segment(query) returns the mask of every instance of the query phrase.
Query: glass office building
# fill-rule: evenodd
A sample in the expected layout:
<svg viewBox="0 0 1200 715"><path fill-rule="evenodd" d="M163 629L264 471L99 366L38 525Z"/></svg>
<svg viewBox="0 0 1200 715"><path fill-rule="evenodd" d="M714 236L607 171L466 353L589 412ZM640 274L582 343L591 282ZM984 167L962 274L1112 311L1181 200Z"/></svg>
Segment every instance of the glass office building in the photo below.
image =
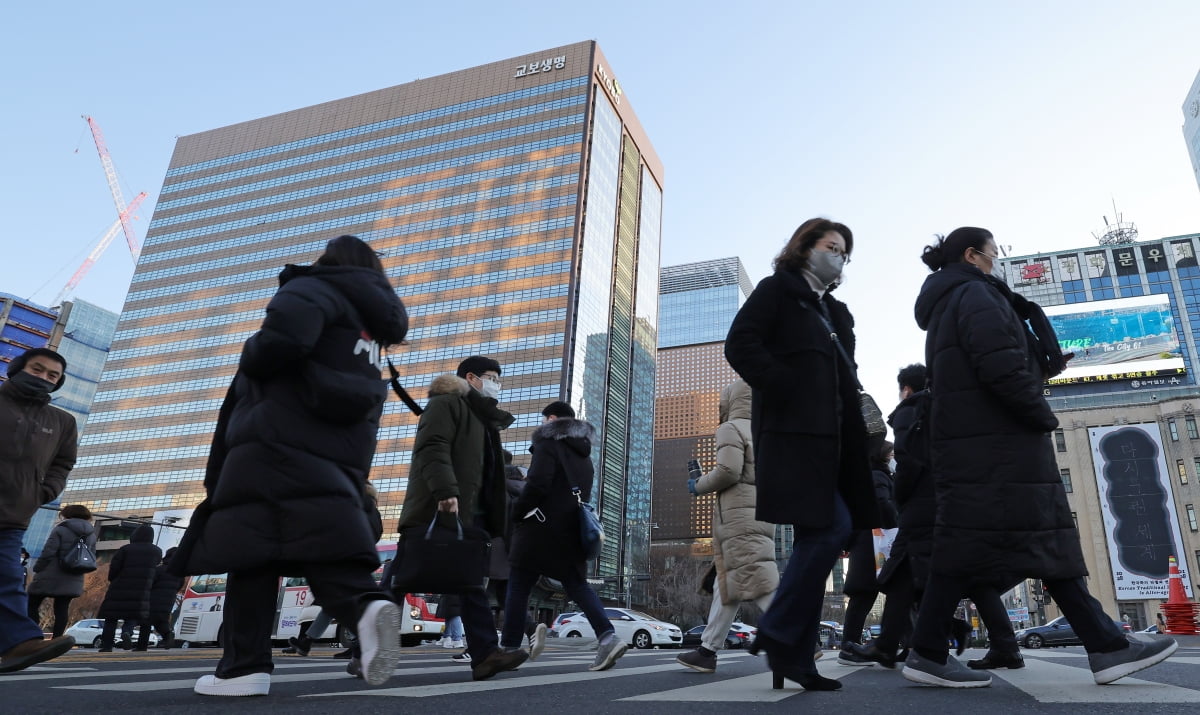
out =
<svg viewBox="0 0 1200 715"><path fill-rule="evenodd" d="M1153 624L1165 585L1155 576L1138 573L1129 552L1152 559L1165 571L1167 550L1176 556L1184 574L1200 574L1200 525L1195 514L1200 504L1200 431L1195 413L1200 401L1196 359L1200 336L1200 233L1146 241L1131 241L1137 230L1130 223L1110 226L1105 238L1122 237L1099 245L1003 259L1000 263L1004 280L1017 292L1043 305L1064 352L1074 353L1065 372L1045 384L1044 393L1061 424L1052 436L1058 467L1080 535L1090 579L1088 587L1112 616L1128 615L1137 629ZM1053 603L1042 602L1034 584L1026 584L1010 596L1010 606L1030 608L1033 622L1058 616ZM1124 464L1112 445L1121 445L1133 463ZM1113 487L1114 474L1124 479L1119 490Z"/></svg>
<svg viewBox="0 0 1200 715"><path fill-rule="evenodd" d="M349 232L375 246L411 314L409 343L392 351L407 389L421 402L432 379L473 354L491 355L503 365L502 406L518 418L503 435L504 446L526 464L529 438L547 402L566 399L601 432L594 450L598 508L610 537L595 572L613 584L645 569L648 556L649 498L663 169L611 66L590 40L179 138L125 305L70 491L70 498L111 514L147 513L190 508L203 499L202 474L221 398L235 369L242 342L259 326L283 264L314 261L329 238ZM386 404L372 476L388 532L393 531L403 503L416 420L397 400Z"/></svg>
<svg viewBox="0 0 1200 715"><path fill-rule="evenodd" d="M733 257L665 267L660 272L660 312L657 390L656 394L653 511L653 537L656 554L711 556L712 520L715 495L693 496L687 491L687 461L696 458L705 470L713 468L715 457L715 430L719 423L719 401L721 390L738 377L724 358L725 339L734 317L753 289L740 258Z"/></svg>
<svg viewBox="0 0 1200 715"><path fill-rule="evenodd" d="M1198 72L1183 103L1182 110L1184 120L1182 131L1187 148L1191 165L1199 187L1200 185L1200 72Z"/></svg>

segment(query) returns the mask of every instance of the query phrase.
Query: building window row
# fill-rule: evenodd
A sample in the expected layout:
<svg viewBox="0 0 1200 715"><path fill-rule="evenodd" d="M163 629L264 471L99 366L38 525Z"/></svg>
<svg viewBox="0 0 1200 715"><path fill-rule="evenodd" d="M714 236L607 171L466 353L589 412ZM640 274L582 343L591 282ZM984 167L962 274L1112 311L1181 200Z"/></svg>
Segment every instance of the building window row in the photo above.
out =
<svg viewBox="0 0 1200 715"><path fill-rule="evenodd" d="M570 239L538 243L442 258L417 264L397 264L388 275L415 275L426 272L439 271L454 267L475 266L518 257L536 256L545 253L557 253L570 248ZM166 285L151 289L128 293L126 300L132 302L170 295L177 295L226 285L247 284L273 278L280 272L277 265L261 269L221 275L185 283Z"/></svg>
<svg viewBox="0 0 1200 715"><path fill-rule="evenodd" d="M1060 477L1065 489L1066 493L1073 493L1073 488L1071 474L1069 469L1064 468L1060 470Z"/></svg>
<svg viewBox="0 0 1200 715"><path fill-rule="evenodd" d="M201 210L167 217L163 226L246 210L384 183L392 183L409 177L420 176L435 170L437 165L445 162L431 162L317 185L277 194L220 205ZM415 195L426 192L561 166L577 164L579 153L517 163L475 172L463 173L410 185L404 187L404 195ZM268 182L256 182L190 196L172 201L160 202L155 209L171 209L223 199L236 195L287 184L293 182L281 182L282 177L274 177Z"/></svg>
<svg viewBox="0 0 1200 715"><path fill-rule="evenodd" d="M255 332L256 326L247 330L167 343L162 343L146 346L112 351L109 358L111 363L122 360L153 355L189 351L243 342Z"/></svg>
<svg viewBox="0 0 1200 715"><path fill-rule="evenodd" d="M69 484L72 494L88 491L126 487L165 484L170 483L181 483L204 479L205 469L191 469L174 471L87 478L71 478Z"/></svg>
<svg viewBox="0 0 1200 715"><path fill-rule="evenodd" d="M243 161L346 138L353 137L471 110L572 88L582 87L590 83L587 75L549 84L541 85L407 115L348 129L325 133L311 137L178 167L167 170L167 178L224 165L229 165Z"/></svg>
<svg viewBox="0 0 1200 715"><path fill-rule="evenodd" d="M131 328L118 331L114 334L113 342L114 346L123 341L160 334L178 332L222 325L229 325L252 320L260 320L263 316L263 308L236 313L216 314L210 314L186 320L138 328Z"/></svg>
<svg viewBox="0 0 1200 715"><path fill-rule="evenodd" d="M216 427L216 421L209 422L173 425L115 432L87 433L80 441L80 446L112 443L119 442L131 442L152 439L162 439L170 437L200 434L212 434Z"/></svg>
<svg viewBox="0 0 1200 715"><path fill-rule="evenodd" d="M135 464L153 461L165 461L207 456L211 450L211 444L203 444L194 446L167 449L151 450L143 450L87 455L78 460L75 467L80 468L119 464Z"/></svg>
<svg viewBox="0 0 1200 715"><path fill-rule="evenodd" d="M230 249L257 245L274 240L314 234L320 235L335 231L345 232L348 228L358 224L375 225L381 218L376 211L366 213L251 234L245 234L177 249L145 255L139 261L147 263ZM493 219L504 218L521 214L542 212L550 209L574 205L576 197L572 195L510 205L393 226L378 233L389 238L429 232L441 228L480 223ZM148 241L157 246L157 236ZM362 232L355 232L362 238Z"/></svg>
<svg viewBox="0 0 1200 715"><path fill-rule="evenodd" d="M574 175L560 175L543 179L534 180L408 203L401 203L397 200L409 194L404 187L348 196L323 202L296 206L269 213L260 213L222 222L202 224L196 227L170 233L155 233L155 246L207 235L234 231L248 227L293 220L298 217L317 215L368 205L381 205L380 209L361 216L373 221L396 218L499 199L516 195L534 193L576 184L578 177ZM163 223L155 219L155 230L159 229Z"/></svg>
<svg viewBox="0 0 1200 715"><path fill-rule="evenodd" d="M573 114L537 122L505 128L392 152L388 163L405 161L486 143L510 139L552 130L575 126L584 123L584 114ZM362 145L353 145L294 157L284 160L163 186L162 194L167 195L181 191L310 164L369 150L374 147ZM369 143L381 146L396 144L389 136ZM351 166L362 163L357 161L345 162L345 166ZM370 157L373 165L379 165L378 157Z"/></svg>
<svg viewBox="0 0 1200 715"><path fill-rule="evenodd" d="M122 421L167 415L184 414L195 412L212 411L218 411L223 399L208 400L160 405L138 408L116 409L107 411L94 407L89 419L89 424ZM230 362L236 362L237 355L235 359Z"/></svg>
<svg viewBox="0 0 1200 715"><path fill-rule="evenodd" d="M572 228L575 217L560 218L520 224L510 224L502 227L412 242L389 249L389 255L398 256L416 255L464 245L480 244L503 239L522 237ZM222 267L235 266L244 267L267 260L318 253L325 247L326 239L296 244L286 244L275 248L180 265L165 269L145 272L157 279L180 275L191 275ZM362 231L357 235L368 244L393 238L394 232L390 229ZM403 268L398 266L391 270L390 275L397 275Z"/></svg>

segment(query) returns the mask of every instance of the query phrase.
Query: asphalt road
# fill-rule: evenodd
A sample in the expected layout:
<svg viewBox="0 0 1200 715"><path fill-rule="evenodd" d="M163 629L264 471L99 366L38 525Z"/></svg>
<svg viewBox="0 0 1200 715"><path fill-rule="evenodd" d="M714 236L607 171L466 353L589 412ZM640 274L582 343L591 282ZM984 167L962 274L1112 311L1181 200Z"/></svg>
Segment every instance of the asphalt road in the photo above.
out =
<svg viewBox="0 0 1200 715"><path fill-rule="evenodd" d="M841 679L845 688L835 693L807 693L792 683L781 691L772 691L764 660L739 651L722 651L716 675L697 674L674 663L678 650L630 651L612 670L598 674L586 671L592 657L587 644L552 640L540 659L484 682L471 682L468 666L449 661L453 651L430 647L406 649L395 677L383 687L372 689L344 673L346 661L331 659L334 649L315 649L310 657L278 656L270 696L251 698L210 698L191 693L195 678L211 672L220 651L207 649L101 654L85 648L46 664L17 673L0 675L0 711L7 713L212 713L216 712L309 713L517 713L577 711L581 713L728 713L734 708L760 712L804 712L971 713L1200 713L1200 640L1190 639L1168 662L1108 686L1094 685L1081 647L1025 651L1026 669L996 672L991 688L957 691L917 686L903 679L897 669L839 666L832 651L817 664L824 675Z"/></svg>

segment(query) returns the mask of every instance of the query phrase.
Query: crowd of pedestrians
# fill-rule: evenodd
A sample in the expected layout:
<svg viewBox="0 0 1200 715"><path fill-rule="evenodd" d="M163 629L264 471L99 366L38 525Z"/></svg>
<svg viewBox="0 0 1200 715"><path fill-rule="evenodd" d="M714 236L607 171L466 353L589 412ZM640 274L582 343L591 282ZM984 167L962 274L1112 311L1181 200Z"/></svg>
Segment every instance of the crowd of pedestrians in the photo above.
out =
<svg viewBox="0 0 1200 715"><path fill-rule="evenodd" d="M689 463L688 489L693 495L715 494L711 609L700 647L677 657L681 666L713 674L725 636L743 601L764 609L751 653L764 652L777 689L788 679L808 690L838 690L842 683L817 673L818 629L828 575L841 555L849 553L847 628L838 661L850 665L879 663L920 684L959 688L988 686L992 668L1024 666L999 594L1026 578L1040 578L1080 635L1096 682L1105 684L1160 662L1178 647L1171 638L1143 641L1125 637L1086 589L1083 555L1047 434L1058 426L1040 387L1067 364L1042 310L991 275L998 257L994 237L982 228L959 228L925 249L921 258L931 272L915 303L916 322L927 334L925 361L899 371L900 402L889 418L896 444L868 428L855 361L854 318L834 295L855 245L846 225L816 217L799 226L734 319L725 344L726 359L740 377L722 392L715 468ZM405 339L409 319L374 250L354 236L339 236L311 266L286 266L260 329L247 340L219 413L204 479L205 492L177 549L161 554L149 525L139 526L109 564L101 651L113 650L118 622L141 624L135 649L146 650L151 629L171 646L170 613L186 575L228 572L221 659L193 688L201 696L268 695L273 667L270 637L279 577L304 576L323 610L290 650L304 655L333 618L356 632L347 671L376 687L391 677L399 658L400 611L388 586L373 579L383 526L368 477L387 388L380 378L382 353ZM515 669L545 648L546 628L528 618L530 595L540 576L554 578L580 607L598 638L592 671L611 669L626 650L586 578L588 560L581 534L581 506L592 498L595 429L563 401L548 404L532 437L528 472L515 468L500 435L516 418L500 407L503 365L476 354L433 380L417 426L399 532L442 524L483 535L493 556L478 586L442 597L445 640L478 681ZM19 670L69 651L74 641L63 634L70 602L82 593L84 577L63 554L78 544L95 551L96 533L87 508L67 505L35 564L27 597L20 541L35 510L59 496L75 458L75 419L48 403L65 378L66 360L51 350L37 348L13 360L0 391L0 444L5 492L0 499L0 672ZM964 596L973 599L992 636L987 656L962 666L948 651L953 639L960 655L966 639L953 614ZM858 643L869 607L881 591L886 597L881 634L871 643ZM793 527L792 555L781 575L773 560L776 524ZM872 533L877 529L898 529L888 560L879 568ZM45 640L38 620L44 600L53 601L52 637Z"/></svg>

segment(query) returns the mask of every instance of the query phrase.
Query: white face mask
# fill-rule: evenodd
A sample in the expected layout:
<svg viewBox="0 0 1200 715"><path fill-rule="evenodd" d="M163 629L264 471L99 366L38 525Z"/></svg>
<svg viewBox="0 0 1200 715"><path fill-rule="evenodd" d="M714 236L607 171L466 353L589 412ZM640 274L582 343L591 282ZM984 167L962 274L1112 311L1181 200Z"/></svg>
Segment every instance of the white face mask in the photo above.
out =
<svg viewBox="0 0 1200 715"><path fill-rule="evenodd" d="M889 472L890 470L893 474L896 471L897 463L894 457L888 461Z"/></svg>
<svg viewBox="0 0 1200 715"><path fill-rule="evenodd" d="M841 276L846 259L841 255L825 251L813 250L807 260L808 268L823 285L830 285Z"/></svg>
<svg viewBox="0 0 1200 715"><path fill-rule="evenodd" d="M501 385L497 382L480 378L481 385L478 391L486 397L499 400L501 392Z"/></svg>

